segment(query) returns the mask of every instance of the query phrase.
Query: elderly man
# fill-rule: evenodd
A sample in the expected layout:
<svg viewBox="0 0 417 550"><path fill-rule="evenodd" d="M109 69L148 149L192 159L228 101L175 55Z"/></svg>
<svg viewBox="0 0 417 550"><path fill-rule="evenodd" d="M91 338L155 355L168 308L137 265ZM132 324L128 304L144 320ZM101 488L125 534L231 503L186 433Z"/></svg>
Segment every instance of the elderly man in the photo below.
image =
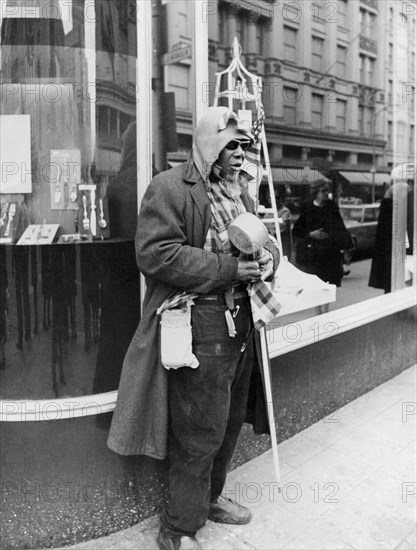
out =
<svg viewBox="0 0 417 550"><path fill-rule="evenodd" d="M253 139L232 111L224 107L211 107L197 124L192 153L187 163L160 174L151 182L143 199L138 219L136 246L138 267L146 276L147 286L142 319L125 358L119 390L118 401L108 441L109 447L122 455L143 454L160 459L169 458L169 502L161 517L158 545L163 550L199 549L196 533L208 520L234 524L245 524L251 520L251 512L236 502L221 496L229 464L245 417L253 423L256 417L247 415L248 395L251 391L250 403L265 414L265 403L256 406L262 391L252 386L259 377L256 340L247 290L247 283L272 278L280 257L272 242L264 248L259 261L249 261L240 257L229 241L227 228L231 221L241 213L253 210L253 205L239 178L246 148ZM191 312L192 351L198 362L197 369L190 366L167 370L161 365L159 319L156 312L165 301L181 291L196 294ZM267 431L264 425L255 432Z"/></svg>

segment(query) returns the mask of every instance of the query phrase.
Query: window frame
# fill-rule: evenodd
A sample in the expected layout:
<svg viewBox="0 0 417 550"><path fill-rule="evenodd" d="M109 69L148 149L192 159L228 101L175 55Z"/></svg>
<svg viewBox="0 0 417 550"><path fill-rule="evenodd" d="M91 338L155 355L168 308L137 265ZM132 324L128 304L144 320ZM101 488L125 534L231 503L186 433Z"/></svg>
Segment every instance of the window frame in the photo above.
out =
<svg viewBox="0 0 417 550"><path fill-rule="evenodd" d="M283 28L284 30L283 37L284 55L285 61L295 64L297 63L297 57L298 49L297 51L298 35L298 30L285 24ZM285 41L290 35L292 38L290 42ZM290 52L292 55L289 57L287 54Z"/></svg>

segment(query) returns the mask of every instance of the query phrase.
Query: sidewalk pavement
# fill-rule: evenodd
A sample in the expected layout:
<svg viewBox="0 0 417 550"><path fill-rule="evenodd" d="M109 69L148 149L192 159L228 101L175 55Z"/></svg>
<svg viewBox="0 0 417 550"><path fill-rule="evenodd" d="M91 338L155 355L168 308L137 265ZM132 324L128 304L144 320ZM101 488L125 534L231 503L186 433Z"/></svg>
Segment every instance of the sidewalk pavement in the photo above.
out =
<svg viewBox="0 0 417 550"><path fill-rule="evenodd" d="M232 550L266 549L307 550L366 549L413 550L417 548L416 533L416 383L416 365L279 445L282 482L282 493L277 493L271 450L230 472L224 494L250 507L253 513L252 523L244 526L233 526L209 522L196 535L205 550ZM152 517L128 529L109 536L73 546L73 550L157 550L156 539L159 518Z"/></svg>

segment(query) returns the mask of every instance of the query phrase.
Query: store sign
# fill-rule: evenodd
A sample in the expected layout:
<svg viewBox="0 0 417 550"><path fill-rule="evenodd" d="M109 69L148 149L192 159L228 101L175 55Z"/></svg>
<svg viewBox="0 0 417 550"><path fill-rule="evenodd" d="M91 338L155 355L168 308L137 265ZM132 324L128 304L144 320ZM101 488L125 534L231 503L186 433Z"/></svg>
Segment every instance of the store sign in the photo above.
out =
<svg viewBox="0 0 417 550"><path fill-rule="evenodd" d="M163 64L166 65L173 64L182 61L186 59L190 59L192 54L192 50L191 46L186 46L174 50L168 53L163 55Z"/></svg>

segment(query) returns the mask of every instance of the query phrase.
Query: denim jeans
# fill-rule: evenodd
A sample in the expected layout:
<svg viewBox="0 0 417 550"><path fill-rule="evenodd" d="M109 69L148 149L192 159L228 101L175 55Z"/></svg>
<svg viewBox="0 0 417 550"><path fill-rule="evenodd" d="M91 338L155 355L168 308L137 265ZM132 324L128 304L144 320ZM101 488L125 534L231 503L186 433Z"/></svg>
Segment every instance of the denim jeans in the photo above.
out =
<svg viewBox="0 0 417 550"><path fill-rule="evenodd" d="M248 297L235 301L237 314L234 320L237 332L236 338L230 338L225 318L226 307L220 303L196 303L192 310L193 350L200 364L195 370L187 367L168 372L170 422L169 439L169 502L161 517L161 522L171 533L192 536L204 525L208 517L210 502L216 500L223 490L227 472L245 416L254 352L251 311ZM244 342L246 346L242 352Z"/></svg>

